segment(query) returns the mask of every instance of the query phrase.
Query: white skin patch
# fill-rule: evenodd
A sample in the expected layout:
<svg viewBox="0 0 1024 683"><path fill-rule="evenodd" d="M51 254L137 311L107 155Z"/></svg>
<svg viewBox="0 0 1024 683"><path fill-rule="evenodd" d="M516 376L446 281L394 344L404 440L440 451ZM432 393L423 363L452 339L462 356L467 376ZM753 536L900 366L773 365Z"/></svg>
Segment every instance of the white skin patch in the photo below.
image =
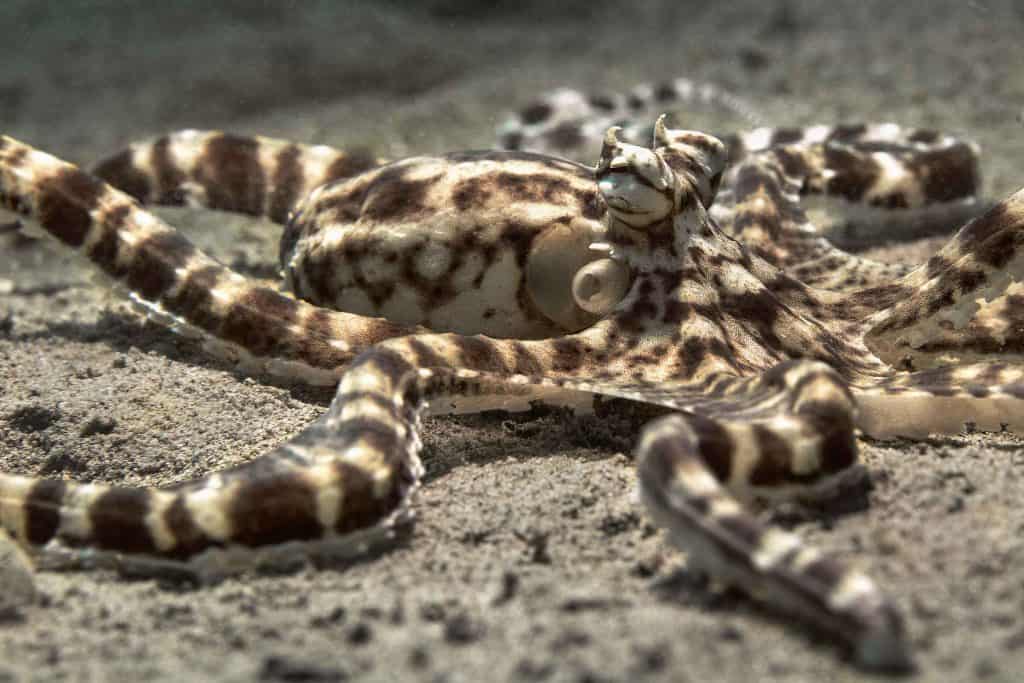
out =
<svg viewBox="0 0 1024 683"><path fill-rule="evenodd" d="M681 479L686 490L696 497L717 497L721 490L721 486L710 472L700 465L687 463L677 468L677 477ZM720 500L729 500L724 498Z"/></svg>
<svg viewBox="0 0 1024 683"><path fill-rule="evenodd" d="M25 520L26 522L24 502L28 497L30 491L36 480L32 478L12 475L0 475L0 525L9 530L19 538L26 538Z"/></svg>
<svg viewBox="0 0 1024 683"><path fill-rule="evenodd" d="M759 128L745 134L742 138L744 145L750 150L754 151L766 149L769 147L774 136L774 129L768 128Z"/></svg>
<svg viewBox="0 0 1024 683"><path fill-rule="evenodd" d="M92 523L89 512L92 503L106 492L109 487L97 484L84 484L68 490L60 511L59 534L71 538L88 539L92 534Z"/></svg>
<svg viewBox="0 0 1024 683"><path fill-rule="evenodd" d="M194 130L188 130L182 132L176 141L178 144L168 145L166 149L172 164L179 169L191 169L196 165L204 152L206 145L212 136L207 133Z"/></svg>
<svg viewBox="0 0 1024 683"><path fill-rule="evenodd" d="M305 470L304 474L305 478L316 490L316 500L317 518L323 529L332 529L337 525L342 507L343 497L342 486L339 486L337 469L329 462L322 465L316 465Z"/></svg>
<svg viewBox="0 0 1024 683"><path fill-rule="evenodd" d="M812 547L804 547L799 551L790 564L794 569L799 571L822 559L822 553L818 550Z"/></svg>
<svg viewBox="0 0 1024 683"><path fill-rule="evenodd" d="M133 144L130 146L131 162L133 166L143 171L148 175L152 177L156 177L156 170L152 163L152 143L147 142L145 143Z"/></svg>
<svg viewBox="0 0 1024 683"><path fill-rule="evenodd" d="M770 527L761 538L761 542L753 557L754 564L763 570L774 567L785 557L801 546L800 538L794 534Z"/></svg>
<svg viewBox="0 0 1024 683"><path fill-rule="evenodd" d="M150 496L150 512L146 515L145 522L150 535L159 551L168 551L174 547L176 540L166 521L166 513L176 498L174 494L155 490Z"/></svg>
<svg viewBox="0 0 1024 683"><path fill-rule="evenodd" d="M900 125L893 123L883 123L873 126L873 132L876 139L883 140L899 140L903 133L903 129Z"/></svg>
<svg viewBox="0 0 1024 683"><path fill-rule="evenodd" d="M848 570L832 593L829 597L829 606L837 610L843 610L866 600L873 600L877 597L879 590L873 581L863 573L855 570Z"/></svg>
<svg viewBox="0 0 1024 683"><path fill-rule="evenodd" d="M379 420L389 423L393 422L393 411L370 398L358 398L358 399L347 401L343 406L339 414L339 421L343 421L362 417Z"/></svg>
<svg viewBox="0 0 1024 683"><path fill-rule="evenodd" d="M747 425L729 425L728 431L733 447L733 459L727 484L730 489L739 492L747 489L751 475L761 458L761 454L759 445L753 434L752 429Z"/></svg>
<svg viewBox="0 0 1024 683"><path fill-rule="evenodd" d="M793 456L790 462L791 469L793 474L807 476L820 472L821 466L820 439L807 434L803 424L789 416L782 416L772 421L771 428L781 438L790 443Z"/></svg>
<svg viewBox="0 0 1024 683"><path fill-rule="evenodd" d="M233 531L233 526L226 512L228 507L224 504L231 498L230 491L218 486L215 481L197 491L189 492L185 497L185 505L194 522L205 535L212 539L222 541L229 539Z"/></svg>
<svg viewBox="0 0 1024 683"><path fill-rule="evenodd" d="M832 132L835 129L831 126L821 125L809 126L804 130L804 134L802 142L810 144L824 142Z"/></svg>
<svg viewBox="0 0 1024 683"><path fill-rule="evenodd" d="M965 422L969 420L977 429L999 431L1004 426L1016 432L1024 431L1024 414L1020 409L1019 400L1012 396L996 393L983 399L968 396L952 397L937 397L926 392L914 391L897 394L887 394L877 391L856 394L859 408L859 426L867 434L876 438L889 438L899 436L911 438L923 438L932 433L956 433L963 430Z"/></svg>
<svg viewBox="0 0 1024 683"><path fill-rule="evenodd" d="M740 503L732 498L724 495L717 495L710 498L709 515L714 518L726 518L744 515L745 511Z"/></svg>
<svg viewBox="0 0 1024 683"><path fill-rule="evenodd" d="M339 389L339 393L349 393L362 392L382 394L391 383L389 378L381 377L373 373L364 373L346 373L342 378Z"/></svg>

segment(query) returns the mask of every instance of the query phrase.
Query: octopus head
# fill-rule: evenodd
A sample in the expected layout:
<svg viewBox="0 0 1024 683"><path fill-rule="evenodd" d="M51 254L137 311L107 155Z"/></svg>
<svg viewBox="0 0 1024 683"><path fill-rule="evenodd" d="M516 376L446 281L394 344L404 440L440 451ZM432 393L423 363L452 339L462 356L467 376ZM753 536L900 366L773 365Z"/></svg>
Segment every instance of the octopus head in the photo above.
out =
<svg viewBox="0 0 1024 683"><path fill-rule="evenodd" d="M650 149L622 142L618 138L619 127L612 127L607 131L595 174L598 182L598 187L613 217L630 228L644 230L662 223L673 214L677 207L678 183L674 172L663 158Z"/></svg>

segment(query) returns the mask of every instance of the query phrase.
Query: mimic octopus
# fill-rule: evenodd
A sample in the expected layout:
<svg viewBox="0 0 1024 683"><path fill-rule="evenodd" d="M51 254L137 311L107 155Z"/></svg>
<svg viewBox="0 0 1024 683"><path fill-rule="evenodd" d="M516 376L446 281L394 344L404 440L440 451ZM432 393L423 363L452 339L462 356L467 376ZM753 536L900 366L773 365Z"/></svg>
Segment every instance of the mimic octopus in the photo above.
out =
<svg viewBox="0 0 1024 683"><path fill-rule="evenodd" d="M81 547L209 570L231 549L292 549L316 543L358 544L405 518L424 469L419 458L421 413L527 408L536 401L588 410L601 397L653 404L666 413L644 426L635 448L640 497L651 517L687 555L687 562L840 640L867 668L899 670L912 664L899 610L870 577L803 543L796 535L760 521L745 504L751 499L827 491L857 463L856 429L874 437L960 431L967 421L982 429L1024 428L1024 284L1024 190L968 223L931 259L917 268L877 263L842 252L814 231L801 207L800 195L820 193L892 208L970 198L978 184L976 147L936 132L886 125L760 130L724 138L669 127L660 118L649 146L621 141L616 126L606 130L596 168L523 150L464 152L394 161L265 138L186 130L132 146L87 172L8 137L0 138L0 199L88 260L148 313L176 330L199 335L252 370L338 386L327 412L298 435L249 463L169 487L146 488L0 474L0 526L26 548ZM290 295L259 285L215 261L141 204L190 204L267 217L285 224L279 255Z"/></svg>

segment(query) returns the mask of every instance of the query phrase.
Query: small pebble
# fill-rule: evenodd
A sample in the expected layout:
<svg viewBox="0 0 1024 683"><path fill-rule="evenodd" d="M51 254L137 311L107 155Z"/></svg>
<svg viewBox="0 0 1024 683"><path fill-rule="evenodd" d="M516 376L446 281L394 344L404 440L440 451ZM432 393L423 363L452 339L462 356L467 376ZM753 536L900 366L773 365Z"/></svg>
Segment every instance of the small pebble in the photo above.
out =
<svg viewBox="0 0 1024 683"><path fill-rule="evenodd" d="M37 596L32 563L20 546L5 532L0 531L0 588L0 614L16 613L17 611L34 603Z"/></svg>
<svg viewBox="0 0 1024 683"><path fill-rule="evenodd" d="M452 617L445 622L444 634L445 640L453 644L466 644L474 641L480 638L483 632L483 626L464 614L460 614Z"/></svg>

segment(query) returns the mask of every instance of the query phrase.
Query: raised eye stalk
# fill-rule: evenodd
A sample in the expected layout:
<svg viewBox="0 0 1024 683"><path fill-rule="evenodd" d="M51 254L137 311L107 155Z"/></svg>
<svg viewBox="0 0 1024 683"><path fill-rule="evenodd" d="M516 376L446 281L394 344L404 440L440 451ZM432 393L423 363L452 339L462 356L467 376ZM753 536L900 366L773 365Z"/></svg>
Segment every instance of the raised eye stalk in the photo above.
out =
<svg viewBox="0 0 1024 683"><path fill-rule="evenodd" d="M661 114L656 121L654 129L653 143L655 147L662 146L667 146L671 144L671 139L665 122L667 117L667 114Z"/></svg>

